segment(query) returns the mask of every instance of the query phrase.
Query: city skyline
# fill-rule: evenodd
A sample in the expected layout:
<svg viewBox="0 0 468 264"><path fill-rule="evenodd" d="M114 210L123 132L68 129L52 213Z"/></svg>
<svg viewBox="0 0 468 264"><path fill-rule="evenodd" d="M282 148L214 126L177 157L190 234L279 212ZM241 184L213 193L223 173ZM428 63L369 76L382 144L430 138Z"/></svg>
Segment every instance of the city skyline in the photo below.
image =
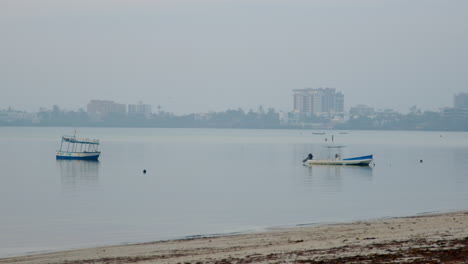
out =
<svg viewBox="0 0 468 264"><path fill-rule="evenodd" d="M187 114L201 112L212 112L223 111L227 109L234 109L241 108L245 110L256 109L260 106L271 107L281 111L288 112L294 110L294 105L291 103L294 99L294 94L291 89L288 98L284 98L287 103L280 105L285 105L289 104L289 106L281 108L276 106L258 103L253 103L248 105L240 103L238 104L233 103L225 106L220 105L216 108L195 108L193 111L189 109L185 111L178 111L170 104L166 105L156 102L159 100L153 100L146 98L145 102L155 108L160 107L165 110L177 114ZM347 96L344 105L345 112L349 111L353 106L364 105L377 109L392 109L399 112L405 113L409 112L411 108L415 106L424 111L439 111L444 108L453 106L453 97L457 94L465 93L460 90L450 94L443 95L443 100L447 104L419 106L415 101L412 103L410 102L406 105L398 107L399 104L395 104L393 107L389 104L384 105L363 101L359 101L354 104L350 104ZM86 105L92 100L108 100L118 102L125 104L135 104L135 102L141 102L141 99L131 103L124 99L120 100L113 100L110 96L106 98L94 99L83 99L85 103L65 104L51 102L48 104L37 102L32 105L4 103L0 105L0 109L6 109L10 108L21 111L36 112L43 108L50 108L55 105L68 110L77 111L80 109L86 109ZM173 101L178 99L171 97L169 101ZM149 101L153 102L157 103L148 103Z"/></svg>
<svg viewBox="0 0 468 264"><path fill-rule="evenodd" d="M95 110L90 110L90 105L94 102L101 102L115 104L125 108L125 112L145 112L146 116L149 113L154 113L153 109L156 109L166 111L161 105L154 105L145 103L141 100L136 103L121 102L108 99L89 99L87 103L76 108L71 108L55 103L49 106L41 106L35 110L21 109L10 105L3 107L0 106L0 110L11 109L16 111L37 112L41 111L41 109L50 109L57 106L64 110L73 111L85 110L87 112L95 112ZM335 112L338 113L348 113L352 108L359 107L366 107L374 109L378 111L387 110L393 110L402 113L406 113L410 112L415 108L421 111L426 111L437 112L442 111L446 108L457 108L457 99L459 104L467 104L468 93L462 92L455 93L451 97L451 101L449 105L442 106L437 109L433 107L428 109L419 108L416 104L412 104L409 108L403 111L399 111L398 109L389 107L386 108L382 107L376 107L365 103L361 103L354 105L347 105L343 99L344 95L339 90L336 94L340 94L340 109L344 110ZM291 90L292 96L290 109L286 110L280 109L266 105L257 104L250 108L238 107L227 108L216 110L194 112L178 113L169 111L170 113L182 115L196 113L201 113L218 112L233 109L243 109L244 111L255 110L259 107L273 108L278 111L285 112L308 112L306 111L299 111L296 107L296 97L298 92L310 90L313 91L315 90L330 89L334 91L337 89L328 87L326 88L311 88L295 89ZM316 114L316 111L309 110L309 112Z"/></svg>
<svg viewBox="0 0 468 264"><path fill-rule="evenodd" d="M70 111L55 105L50 109L43 109L38 112L32 113L10 110L0 110L0 126L62 126L147 127L240 128L298 128L321 129L339 129L432 130L468 131L468 93L458 93L453 96L453 107L447 107L437 111L423 111L415 106L411 107L410 112L406 114L390 109L379 110L365 105L357 105L350 108L349 112L343 109L344 95L334 88L306 88L293 90L294 94L294 110L289 112L277 111L273 108L260 106L256 110L230 109L218 112L192 113L184 115L179 115L162 110L158 105L157 112L152 113L152 106L141 101L137 104L124 104L110 100L90 100L86 108L78 111Z"/></svg>

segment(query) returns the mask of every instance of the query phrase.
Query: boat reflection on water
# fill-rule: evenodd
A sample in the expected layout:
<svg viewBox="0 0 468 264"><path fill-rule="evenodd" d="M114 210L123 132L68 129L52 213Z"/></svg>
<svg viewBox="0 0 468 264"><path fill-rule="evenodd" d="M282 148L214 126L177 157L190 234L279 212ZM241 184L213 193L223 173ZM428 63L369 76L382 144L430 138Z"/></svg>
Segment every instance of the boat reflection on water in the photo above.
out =
<svg viewBox="0 0 468 264"><path fill-rule="evenodd" d="M322 188L324 187L330 191L340 191L346 179L351 179L354 181L363 181L368 182L372 180L373 172L372 167L362 166L309 166L304 174L303 183L307 185L307 187L314 188Z"/></svg>
<svg viewBox="0 0 468 264"><path fill-rule="evenodd" d="M99 174L99 160L57 160L57 166L60 172L62 186L66 189L70 190L89 189L95 188L98 184Z"/></svg>

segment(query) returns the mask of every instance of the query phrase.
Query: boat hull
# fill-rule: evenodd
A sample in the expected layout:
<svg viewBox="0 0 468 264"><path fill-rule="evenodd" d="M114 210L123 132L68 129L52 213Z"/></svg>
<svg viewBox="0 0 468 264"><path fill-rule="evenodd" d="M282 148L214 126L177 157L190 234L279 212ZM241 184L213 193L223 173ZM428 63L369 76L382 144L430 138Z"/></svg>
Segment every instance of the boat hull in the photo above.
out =
<svg viewBox="0 0 468 264"><path fill-rule="evenodd" d="M343 166L341 165L348 166L369 166L373 159L373 155L370 155L366 156L351 158L340 160L308 160L304 162L304 164L309 166L316 165L338 165Z"/></svg>
<svg viewBox="0 0 468 264"><path fill-rule="evenodd" d="M56 152L56 159L64 159L83 160L98 160L99 156L100 156L100 152L62 152L58 151L60 152Z"/></svg>

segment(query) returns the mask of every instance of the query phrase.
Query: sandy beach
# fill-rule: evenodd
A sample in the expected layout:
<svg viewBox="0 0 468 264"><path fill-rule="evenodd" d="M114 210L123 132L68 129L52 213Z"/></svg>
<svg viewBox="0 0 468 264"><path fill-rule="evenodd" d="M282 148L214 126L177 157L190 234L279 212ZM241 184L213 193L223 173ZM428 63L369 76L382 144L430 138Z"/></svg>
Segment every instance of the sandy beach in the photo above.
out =
<svg viewBox="0 0 468 264"><path fill-rule="evenodd" d="M36 263L65 263L70 264L93 263L250 263L468 263L468 211L462 211L419 216L362 221L344 224L335 224L315 226L305 226L254 233L167 241L150 243L94 248L0 259L0 263Z"/></svg>

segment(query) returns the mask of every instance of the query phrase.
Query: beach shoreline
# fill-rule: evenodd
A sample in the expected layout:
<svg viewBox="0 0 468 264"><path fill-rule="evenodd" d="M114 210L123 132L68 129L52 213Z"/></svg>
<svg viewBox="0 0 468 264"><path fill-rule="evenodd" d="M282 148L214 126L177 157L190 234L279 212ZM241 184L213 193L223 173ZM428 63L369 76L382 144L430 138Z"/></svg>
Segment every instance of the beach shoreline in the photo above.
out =
<svg viewBox="0 0 468 264"><path fill-rule="evenodd" d="M209 236L136 244L100 247L38 254L0 259L0 264L7 263L29 264L34 263L65 263L72 264L95 263L350 263L386 263L390 262L401 263L468 263L468 210L452 212L428 214L404 217L387 218L346 223L311 225L283 228L277 228L261 232Z"/></svg>

